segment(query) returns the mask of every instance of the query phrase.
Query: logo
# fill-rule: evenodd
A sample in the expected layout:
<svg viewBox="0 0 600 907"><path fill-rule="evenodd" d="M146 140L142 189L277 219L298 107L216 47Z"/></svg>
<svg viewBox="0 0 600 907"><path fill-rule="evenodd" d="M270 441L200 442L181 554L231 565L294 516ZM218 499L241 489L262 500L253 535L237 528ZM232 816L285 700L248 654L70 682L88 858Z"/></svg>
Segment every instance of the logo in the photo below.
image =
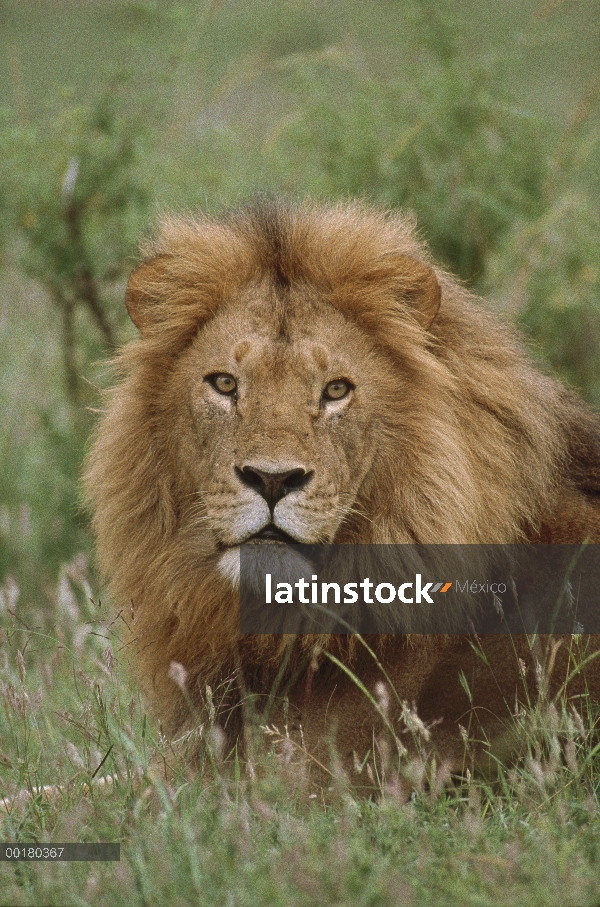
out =
<svg viewBox="0 0 600 907"><path fill-rule="evenodd" d="M376 585L367 577L358 582L348 582L342 586L335 582L322 582L319 596L318 575L312 575L310 584L303 576L294 583L278 582L274 592L272 574L265 573L265 603L294 604L294 589L297 590L298 601L302 604L329 604L331 595L335 604L355 604L359 599L359 588L363 589L363 602L373 605L376 601L382 604L389 604L396 599L405 604L420 604L424 603L435 604L430 595L437 592L446 593L451 589L453 582L423 583L421 574L416 574L414 582L406 582L397 587L391 583L384 582ZM375 600L370 596L374 589Z"/></svg>

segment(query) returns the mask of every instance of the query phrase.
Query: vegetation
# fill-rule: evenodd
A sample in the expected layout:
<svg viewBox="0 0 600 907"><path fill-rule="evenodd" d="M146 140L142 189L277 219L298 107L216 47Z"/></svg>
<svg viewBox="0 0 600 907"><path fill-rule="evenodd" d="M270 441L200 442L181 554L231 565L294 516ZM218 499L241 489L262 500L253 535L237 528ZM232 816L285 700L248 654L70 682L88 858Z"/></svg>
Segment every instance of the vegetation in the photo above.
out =
<svg viewBox="0 0 600 907"><path fill-rule="evenodd" d="M576 713L543 697L523 720L524 758L486 781L468 777L448 787L435 767L401 766L407 784L385 785L379 802L360 802L332 761L332 789L322 797L287 756L284 728L274 754L259 731L256 764L221 765L217 731L204 730L212 758L201 780L192 780L184 747L165 742L120 668L126 621L112 618L88 562L92 548L78 500L78 475L100 388L111 382L105 359L134 333L122 304L125 277L136 260L136 243L162 208L214 208L238 203L258 191L336 198L356 195L413 211L435 254L527 331L540 358L594 404L600 404L599 120L593 12L587 4L510 2L497 11L472 3L379 0L369 5L353 0L330 5L274 0L264 3L148 0L22 4L0 3L4 48L0 76L10 90L0 104L0 403L4 424L0 440L0 796L9 798L0 814L1 840L120 840L121 864L1 865L0 904L431 904L598 904L598 747L591 704ZM92 783L93 774L117 776L109 790Z"/></svg>
<svg viewBox="0 0 600 907"><path fill-rule="evenodd" d="M284 728L257 729L249 758L224 757L220 733L208 718L198 730L207 747L199 778L190 767L188 739L170 745L147 717L137 694L124 685L118 657L127 641L125 620L110 621L104 607L93 603L82 562L67 564L52 595L53 615L50 633L41 629L50 623L43 609L29 616L28 627L16 616L6 620L0 699L1 778L0 831L1 840L27 842L120 841L120 863L2 864L0 903L8 905L150 905L159 904L310 905L488 905L524 903L550 907L593 907L600 897L599 860L598 747L593 706L584 699L575 708L547 699L544 671L540 672L538 701L516 718L521 727L522 757L510 770L500 765L488 779L465 777L451 782L444 767L403 756L398 779L383 758L378 759L378 800L357 799L352 786L359 777L348 778L332 758L329 788L324 791L310 780L310 760L290 746ZM13 610L17 589L5 591L7 609Z"/></svg>

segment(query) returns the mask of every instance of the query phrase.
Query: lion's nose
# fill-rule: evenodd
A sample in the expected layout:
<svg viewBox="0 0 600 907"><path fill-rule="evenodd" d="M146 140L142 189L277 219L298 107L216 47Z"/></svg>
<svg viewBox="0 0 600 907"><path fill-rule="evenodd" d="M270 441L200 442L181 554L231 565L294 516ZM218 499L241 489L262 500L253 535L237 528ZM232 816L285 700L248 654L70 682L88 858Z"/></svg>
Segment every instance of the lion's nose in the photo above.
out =
<svg viewBox="0 0 600 907"><path fill-rule="evenodd" d="M252 466L246 465L240 469L236 466L236 472L241 481L261 495L266 501L272 511L279 500L291 492L304 488L314 473L301 467L282 471L270 471Z"/></svg>

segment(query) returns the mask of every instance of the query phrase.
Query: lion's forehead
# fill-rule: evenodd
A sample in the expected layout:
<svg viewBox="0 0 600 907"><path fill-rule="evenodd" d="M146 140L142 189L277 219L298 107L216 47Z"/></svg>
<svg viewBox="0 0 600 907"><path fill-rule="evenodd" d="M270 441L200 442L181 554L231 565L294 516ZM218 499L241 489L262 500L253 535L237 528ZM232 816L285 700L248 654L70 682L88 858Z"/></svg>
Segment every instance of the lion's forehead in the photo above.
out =
<svg viewBox="0 0 600 907"><path fill-rule="evenodd" d="M330 305L300 294L282 300L266 293L258 297L242 297L226 306L205 325L195 343L195 356L207 368L235 373L239 371L267 379L293 375L306 380L318 380L336 369L343 373L360 367L357 344L364 348L364 336L360 336L358 328Z"/></svg>

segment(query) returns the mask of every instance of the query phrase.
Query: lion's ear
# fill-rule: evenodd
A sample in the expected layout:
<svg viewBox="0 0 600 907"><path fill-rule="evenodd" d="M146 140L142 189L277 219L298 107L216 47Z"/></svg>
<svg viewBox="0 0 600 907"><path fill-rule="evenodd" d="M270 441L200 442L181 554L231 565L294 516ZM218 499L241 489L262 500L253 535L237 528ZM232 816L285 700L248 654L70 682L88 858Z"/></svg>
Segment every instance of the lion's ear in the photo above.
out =
<svg viewBox="0 0 600 907"><path fill-rule="evenodd" d="M170 256L159 254L147 259L134 269L129 278L125 298L125 303L129 314L133 322L142 334L151 325L157 322L157 313L158 303L164 294L165 265Z"/></svg>
<svg viewBox="0 0 600 907"><path fill-rule="evenodd" d="M441 304L441 289L433 269L424 263L408 256L400 255L393 261L397 268L397 282L400 298L412 308L415 316L424 329L428 329L437 315Z"/></svg>

